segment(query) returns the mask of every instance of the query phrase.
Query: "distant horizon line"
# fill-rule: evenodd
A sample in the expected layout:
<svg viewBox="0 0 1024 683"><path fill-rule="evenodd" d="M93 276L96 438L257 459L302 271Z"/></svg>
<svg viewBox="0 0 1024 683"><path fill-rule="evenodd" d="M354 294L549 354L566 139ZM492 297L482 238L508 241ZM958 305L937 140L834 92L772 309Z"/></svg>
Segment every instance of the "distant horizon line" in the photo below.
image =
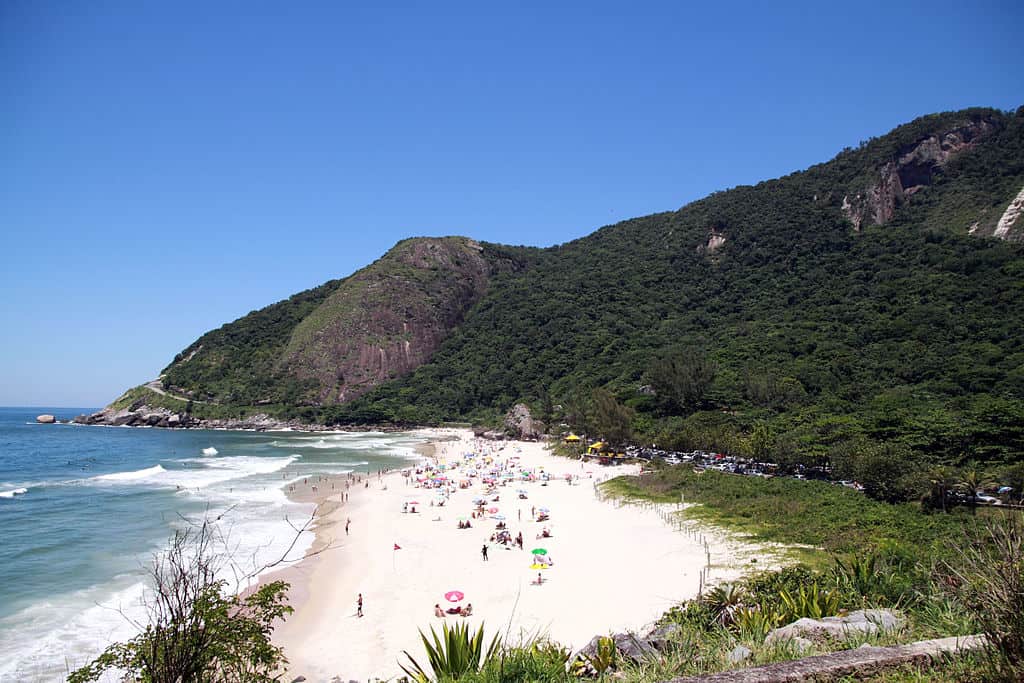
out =
<svg viewBox="0 0 1024 683"><path fill-rule="evenodd" d="M50 409L67 410L71 409L80 410L95 410L95 407L73 406L57 406L51 405L47 406L37 405L0 405L0 409Z"/></svg>

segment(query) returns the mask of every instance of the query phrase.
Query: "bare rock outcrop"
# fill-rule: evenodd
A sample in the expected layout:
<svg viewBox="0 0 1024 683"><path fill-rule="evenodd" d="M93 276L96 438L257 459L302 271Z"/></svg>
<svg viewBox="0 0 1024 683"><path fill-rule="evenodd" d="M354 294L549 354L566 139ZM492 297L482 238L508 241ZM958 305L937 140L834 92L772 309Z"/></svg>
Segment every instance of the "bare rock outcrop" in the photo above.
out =
<svg viewBox="0 0 1024 683"><path fill-rule="evenodd" d="M1011 202L1000 218L994 231L993 236L1004 240L1011 239L1014 235L1018 239L1024 239L1024 225L1021 224L1020 218L1024 210L1024 187Z"/></svg>
<svg viewBox="0 0 1024 683"><path fill-rule="evenodd" d="M117 408L110 406L94 413L78 415L72 421L77 424L111 426L208 429L218 429L260 431L289 430L318 431L326 430L327 426L303 423L297 420L281 420L265 414L258 414L239 418L201 419L187 413L175 412L163 407L153 407L142 403L132 405L126 408Z"/></svg>
<svg viewBox="0 0 1024 683"><path fill-rule="evenodd" d="M56 422L55 416L51 414L42 414L36 417L36 422L42 424L52 424Z"/></svg>
<svg viewBox="0 0 1024 683"><path fill-rule="evenodd" d="M997 121L987 118L964 122L951 130L926 137L899 150L879 171L879 176L876 182L852 196L847 194L843 199L841 210L857 231L865 224L884 225L892 219L896 211L911 195L932 184L934 175L954 156L974 146L980 140L998 129Z"/></svg>
<svg viewBox="0 0 1024 683"><path fill-rule="evenodd" d="M772 631L766 636L765 643L773 643L802 638L812 641L820 641L828 639L839 640L856 633L871 634L899 629L906 623L906 619L894 611L882 609L857 610L845 616L825 617L821 619L802 618L792 623Z"/></svg>
<svg viewBox="0 0 1024 683"><path fill-rule="evenodd" d="M296 327L278 365L279 372L315 386L318 404L332 404L350 401L381 383L407 374L428 360L441 343L462 320L467 311L481 298L488 288L492 267L478 242L463 238L419 238L403 241L377 263L352 276Z"/></svg>
<svg viewBox="0 0 1024 683"><path fill-rule="evenodd" d="M516 439L535 440L542 437L545 431L543 423L533 418L529 407L522 403L517 403L509 410L504 419L504 425L507 431Z"/></svg>

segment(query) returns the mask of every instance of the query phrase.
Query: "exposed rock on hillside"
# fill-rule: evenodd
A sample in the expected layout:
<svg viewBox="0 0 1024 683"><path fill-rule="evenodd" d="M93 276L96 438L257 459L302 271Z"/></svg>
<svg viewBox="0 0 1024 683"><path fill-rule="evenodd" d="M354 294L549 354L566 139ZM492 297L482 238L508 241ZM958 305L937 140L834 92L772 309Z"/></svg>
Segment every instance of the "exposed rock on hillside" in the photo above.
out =
<svg viewBox="0 0 1024 683"><path fill-rule="evenodd" d="M931 184L935 175L952 157L972 147L999 128L998 122L994 118L983 117L976 120L965 121L951 130L927 136L901 149L880 169L877 181L852 197L848 195L843 198L842 211L858 231L865 223L883 225L893 219L898 208L910 196Z"/></svg>
<svg viewBox="0 0 1024 683"><path fill-rule="evenodd" d="M531 414L529 407L521 402L513 406L506 415L504 420L504 424L509 433L515 438L532 440L540 438L544 433L544 425L539 421L534 419Z"/></svg>
<svg viewBox="0 0 1024 683"><path fill-rule="evenodd" d="M1024 213L1024 189L1023 187L1004 212L997 224L993 236L1003 239L1015 239L1019 240L1024 239L1024 226L1020 220L1021 214Z"/></svg>
<svg viewBox="0 0 1024 683"><path fill-rule="evenodd" d="M519 268L515 254L529 250L484 245L463 237L405 239L376 262L345 279L333 281L254 312L205 335L183 351L163 372L158 385L148 385L152 390L186 400L224 405L330 405L349 401L377 385L406 374L423 364L486 291L494 273Z"/></svg>
<svg viewBox="0 0 1024 683"><path fill-rule="evenodd" d="M406 374L426 361L486 290L492 270L478 243L461 238L407 240L396 246L386 257L388 268L370 267L354 275L295 328L279 366L285 373L298 379L315 381L317 402L325 404L345 402L390 379Z"/></svg>

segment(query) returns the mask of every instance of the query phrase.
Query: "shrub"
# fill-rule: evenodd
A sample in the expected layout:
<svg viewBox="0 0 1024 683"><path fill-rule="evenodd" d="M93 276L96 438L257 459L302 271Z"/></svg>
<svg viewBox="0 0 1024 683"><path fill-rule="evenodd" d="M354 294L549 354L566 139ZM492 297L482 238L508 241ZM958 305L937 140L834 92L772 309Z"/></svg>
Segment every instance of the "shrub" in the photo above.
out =
<svg viewBox="0 0 1024 683"><path fill-rule="evenodd" d="M150 573L152 592L145 605L151 619L139 635L127 642L110 645L95 661L69 674L68 683L96 682L106 671L115 670L127 680L137 680L149 683L177 683L183 681L202 681L212 683L264 683L277 680L276 674L287 662L282 649L270 643L272 624L293 611L285 602L288 584L281 581L271 582L244 598L226 592L226 582L216 577L229 559L213 551L215 530L209 520L174 533L168 551L156 558Z"/></svg>

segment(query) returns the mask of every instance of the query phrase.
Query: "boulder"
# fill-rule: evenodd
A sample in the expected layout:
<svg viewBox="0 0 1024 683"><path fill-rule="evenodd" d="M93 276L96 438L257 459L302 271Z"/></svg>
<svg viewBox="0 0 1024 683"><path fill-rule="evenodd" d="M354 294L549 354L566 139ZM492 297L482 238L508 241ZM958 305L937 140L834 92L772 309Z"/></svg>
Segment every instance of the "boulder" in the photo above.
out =
<svg viewBox="0 0 1024 683"><path fill-rule="evenodd" d="M43 424L52 424L56 422L55 416L51 414L41 414L36 417L36 422Z"/></svg>
<svg viewBox="0 0 1024 683"><path fill-rule="evenodd" d="M835 616L818 619L802 618L792 623L772 631L767 635L765 642L769 644L799 638L804 638L818 642L829 640L841 640L854 633L874 634L880 631L891 631L902 627L906 619L894 611L881 609L870 610L859 610L842 617Z"/></svg>
<svg viewBox="0 0 1024 683"><path fill-rule="evenodd" d="M728 653L727 658L730 663L740 663L750 658L754 653L748 648L742 645L738 645Z"/></svg>
<svg viewBox="0 0 1024 683"><path fill-rule="evenodd" d="M544 428L543 424L532 417L529 407L525 404L521 403L517 403L509 410L504 419L504 425L507 431L515 438L532 440L540 438L544 432Z"/></svg>
<svg viewBox="0 0 1024 683"><path fill-rule="evenodd" d="M648 633L645 639L648 644L661 651L667 650L683 629L679 624L669 623L659 627Z"/></svg>
<svg viewBox="0 0 1024 683"><path fill-rule="evenodd" d="M644 640L633 634L625 633L620 633L613 636L616 647L620 656L627 658L638 664L651 657L658 655L658 651L651 645Z"/></svg>
<svg viewBox="0 0 1024 683"><path fill-rule="evenodd" d="M610 636L614 642L618 660L628 659L637 664L641 663L651 657L657 657L659 653L655 648L644 639L633 634L625 633L620 633ZM571 661L585 661L596 656L601 639L607 636L594 636L591 641L572 656Z"/></svg>

